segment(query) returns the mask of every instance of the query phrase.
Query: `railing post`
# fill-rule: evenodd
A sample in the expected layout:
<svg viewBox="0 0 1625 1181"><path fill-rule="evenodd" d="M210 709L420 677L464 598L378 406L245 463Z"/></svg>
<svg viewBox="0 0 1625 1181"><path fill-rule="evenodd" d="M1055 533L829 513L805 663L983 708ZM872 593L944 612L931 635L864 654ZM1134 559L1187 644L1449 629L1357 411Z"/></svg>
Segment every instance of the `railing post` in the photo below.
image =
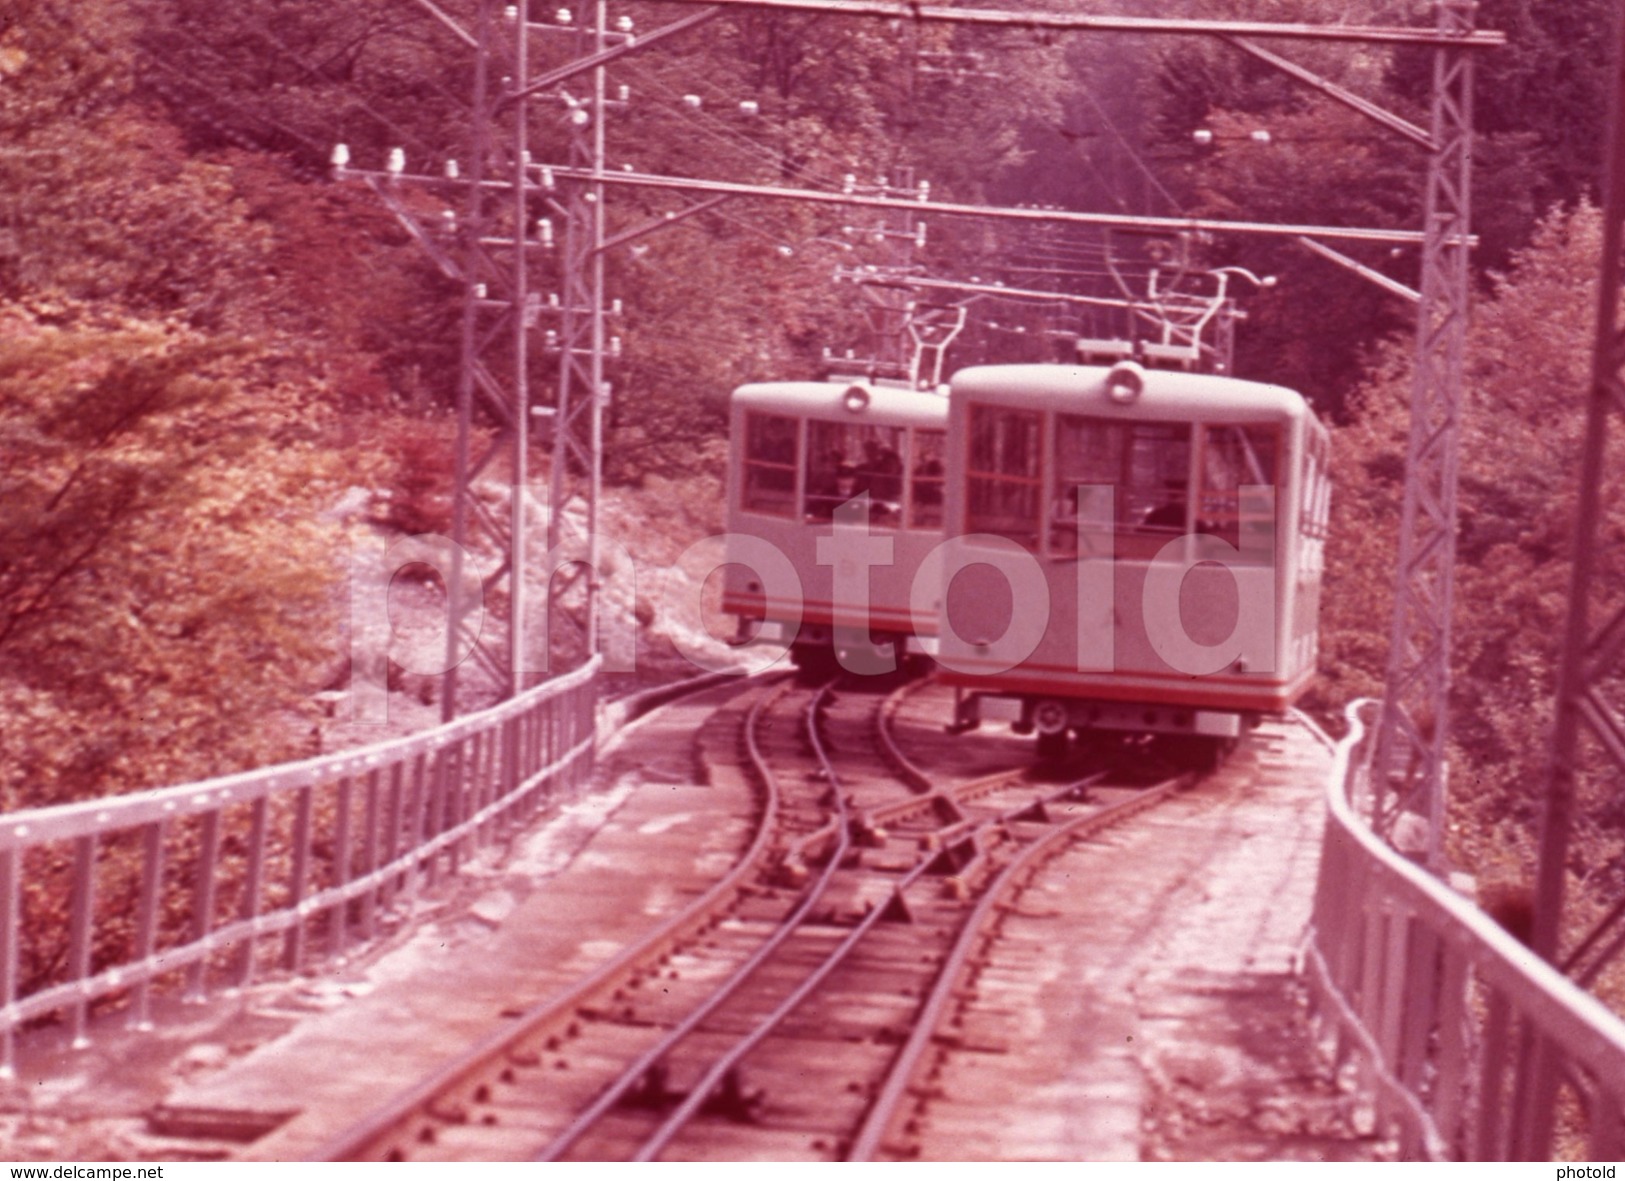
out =
<svg viewBox="0 0 1625 1181"><path fill-rule="evenodd" d="M74 855L70 910L68 980L82 983L90 976L92 944L94 935L96 836L92 834L77 838L74 843ZM72 1006L72 1045L76 1050L88 1045L87 1028L89 999L83 996Z"/></svg>
<svg viewBox="0 0 1625 1181"><path fill-rule="evenodd" d="M417 857L423 843L427 822L426 812L430 805L429 769L427 752L420 752L413 761L408 809L407 848L414 858L407 883L409 896L414 896L427 871Z"/></svg>
<svg viewBox="0 0 1625 1181"><path fill-rule="evenodd" d="M1435 1082L1435 1121L1446 1144L1460 1154L1463 1122L1468 1106L1467 1097L1471 1015L1468 992L1471 979L1466 951L1449 940L1443 940L1440 972L1440 1004L1438 1010L1439 1041Z"/></svg>
<svg viewBox="0 0 1625 1181"><path fill-rule="evenodd" d="M334 886L342 888L350 881L353 797L353 778L347 775L340 780L337 795L331 880ZM349 901L342 898L329 908L331 927L329 943L332 954L340 957L348 948L348 921Z"/></svg>
<svg viewBox="0 0 1625 1181"><path fill-rule="evenodd" d="M1485 1032L1480 1051L1480 1084L1478 1089L1473 1144L1473 1159L1481 1161L1505 1160L1507 1111L1504 1094L1509 1065L1512 1019L1507 998L1500 990L1492 988L1489 993Z"/></svg>
<svg viewBox="0 0 1625 1181"><path fill-rule="evenodd" d="M15 1037L17 1020L13 1007L18 997L21 926L21 863L24 853L21 848L13 847L0 851L0 1006L4 1007L0 1015L0 1078L11 1079L15 1077Z"/></svg>
<svg viewBox="0 0 1625 1181"><path fill-rule="evenodd" d="M402 761L397 761L391 766L386 819L386 834L383 847L383 863L392 866L402 852L402 831L406 798L406 764ZM392 906L401 883L399 875L391 873L381 885L380 905L386 907Z"/></svg>
<svg viewBox="0 0 1625 1181"><path fill-rule="evenodd" d="M153 957L157 943L165 866L165 841L168 829L167 823L159 821L146 825L143 830L142 878L137 908L137 926L133 957L138 964ZM129 1028L139 1030L151 1029L150 1008L151 977L143 971L133 991Z"/></svg>
<svg viewBox="0 0 1625 1181"><path fill-rule="evenodd" d="M216 880L220 850L221 808L217 806L202 815L202 837L195 869L191 943L200 945L207 940L213 928L214 912L217 893ZM185 999L189 1003L201 1002L207 993L208 956L204 955L191 965Z"/></svg>
<svg viewBox="0 0 1625 1181"><path fill-rule="evenodd" d="M447 789L447 750L441 747L431 755L431 767L429 777L429 797L424 840L431 840L443 831ZM431 886L438 881L440 855L437 853L426 860L425 871L426 881Z"/></svg>
<svg viewBox="0 0 1625 1181"><path fill-rule="evenodd" d="M313 787L306 786L298 789L292 839L292 863L289 882L289 903L296 916L287 933L284 961L287 970L298 971L303 968L305 959L308 917L303 911L303 902L308 883L313 821Z"/></svg>
<svg viewBox="0 0 1625 1181"><path fill-rule="evenodd" d="M378 868L379 842L379 829L381 821L379 768L374 767L367 773L364 804L362 855L362 876L370 877ZM381 886L375 883L362 895L360 920L363 939L369 940L374 937L376 929L376 913Z"/></svg>
<svg viewBox="0 0 1625 1181"><path fill-rule="evenodd" d="M249 841L249 851L239 915L244 920L252 921L259 916L261 902L268 835L269 798L262 794L252 802ZM251 928L244 938L239 954L236 982L239 987L248 985L254 976L257 942L255 934Z"/></svg>
<svg viewBox="0 0 1625 1181"><path fill-rule="evenodd" d="M468 750L470 739L458 738L447 751L447 769L446 814L443 820L443 831L454 831L467 816L468 773L469 767ZM466 849L466 838L459 838L450 842L446 850L449 874L456 875L461 869Z"/></svg>

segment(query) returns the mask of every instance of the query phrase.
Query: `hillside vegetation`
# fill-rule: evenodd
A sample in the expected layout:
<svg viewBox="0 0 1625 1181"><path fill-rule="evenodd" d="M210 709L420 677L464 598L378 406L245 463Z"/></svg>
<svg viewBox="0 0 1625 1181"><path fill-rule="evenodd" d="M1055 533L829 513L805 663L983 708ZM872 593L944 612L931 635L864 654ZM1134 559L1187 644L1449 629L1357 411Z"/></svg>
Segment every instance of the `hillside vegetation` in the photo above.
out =
<svg viewBox="0 0 1625 1181"><path fill-rule="evenodd" d="M464 157L472 59L423 6L387 0L328 5L306 0L13 0L0 20L0 706L6 713L0 805L9 809L185 780L307 752L316 692L338 672L348 489L390 491L381 523L405 531L445 529L459 294L364 187L330 183L325 164L336 141L368 168L402 146L414 171ZM1214 42L1054 37L740 10L615 67L631 97L612 114L610 166L819 187L915 176L947 200L1391 226L1415 224L1423 161L1375 127ZM1606 71L1594 52L1607 4L1485 0L1479 22L1515 38L1480 67L1479 253L1464 467L1453 780L1458 857L1517 878L1531 846L1563 596L1598 226L1592 195ZM872 216L737 202L687 220L609 259L609 285L625 307L606 462L627 489L714 476L726 392L741 380L812 375L825 347L869 349L860 290L829 283L831 267L883 258ZM1203 267L1237 262L1281 281L1248 299L1238 370L1305 390L1339 429L1322 707L1380 688L1406 415L1409 308L1292 244L1204 243ZM1298 59L1418 121L1426 122L1428 65L1420 57L1303 46ZM1101 11L1424 23L1422 3L1150 4L1092 5ZM918 261L939 274L988 275L1021 244L970 221L937 225ZM1038 334L1007 308L970 331L951 363L1033 356ZM1619 857L1598 851L1583 868L1595 896L1625 888ZM635 225L664 208L655 198L616 191L613 225ZM688 5L617 4L645 30L692 11ZM1361 258L1412 282L1415 259L1378 252ZM537 124L538 152L563 152L553 116ZM1587 812L1599 832L1619 826L1618 802ZM533 378L545 389L555 361L536 349ZM472 0L447 1L443 10L472 25Z"/></svg>

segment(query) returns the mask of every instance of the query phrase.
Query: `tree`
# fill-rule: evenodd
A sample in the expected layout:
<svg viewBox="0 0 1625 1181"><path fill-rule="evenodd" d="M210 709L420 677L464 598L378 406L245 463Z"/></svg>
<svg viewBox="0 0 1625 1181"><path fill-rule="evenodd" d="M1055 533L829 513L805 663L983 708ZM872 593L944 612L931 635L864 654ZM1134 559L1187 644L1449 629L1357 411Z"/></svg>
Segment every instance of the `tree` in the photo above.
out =
<svg viewBox="0 0 1625 1181"><path fill-rule="evenodd" d="M311 419L323 413L293 389L275 385L250 345L208 338L179 326L59 302L6 312L0 323L0 448L9 457L0 488L0 687L10 718L0 796L5 810L193 779L276 759L298 748L298 704L337 655L333 578L341 539L320 514L340 484L340 466L320 446Z"/></svg>

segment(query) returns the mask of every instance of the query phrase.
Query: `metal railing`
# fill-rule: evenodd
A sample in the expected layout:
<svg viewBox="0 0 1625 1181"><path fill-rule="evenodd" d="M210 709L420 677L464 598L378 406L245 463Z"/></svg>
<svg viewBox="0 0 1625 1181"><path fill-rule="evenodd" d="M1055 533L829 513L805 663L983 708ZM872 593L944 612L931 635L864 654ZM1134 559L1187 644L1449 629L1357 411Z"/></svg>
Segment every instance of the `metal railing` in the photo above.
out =
<svg viewBox="0 0 1625 1181"><path fill-rule="evenodd" d="M1400 1155L1408 1159L1534 1160L1586 1151L1593 1160L1618 1160L1625 1151L1625 1023L1464 898L1377 839L1356 813L1373 752L1361 710L1372 702L1356 702L1346 710L1351 732L1336 748L1326 830L1305 966L1318 1018L1335 1028L1339 1066L1352 1061L1368 1094L1374 1094L1379 1126L1398 1141Z"/></svg>
<svg viewBox="0 0 1625 1181"><path fill-rule="evenodd" d="M66 1018L76 1045L85 1045L92 1006L125 1004L132 1027L149 1025L154 986L172 980L197 1000L218 984L242 986L268 967L300 970L317 957L342 954L378 933L391 908L486 844L503 839L554 796L583 784L593 765L598 657L586 665L496 706L420 734L359 749L181 786L0 815L0 1074L13 1074L16 1033L24 1024L49 1017Z"/></svg>

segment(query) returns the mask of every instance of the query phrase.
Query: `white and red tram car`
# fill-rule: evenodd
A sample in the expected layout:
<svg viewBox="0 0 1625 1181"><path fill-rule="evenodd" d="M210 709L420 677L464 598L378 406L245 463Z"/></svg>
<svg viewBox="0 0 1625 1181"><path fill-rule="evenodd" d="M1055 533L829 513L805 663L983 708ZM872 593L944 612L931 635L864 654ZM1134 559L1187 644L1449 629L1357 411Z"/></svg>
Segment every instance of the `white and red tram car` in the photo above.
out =
<svg viewBox="0 0 1625 1181"><path fill-rule="evenodd" d="M921 568L942 542L948 399L942 394L881 381L844 380L745 384L731 398L729 482L727 490L728 560L723 587L723 611L738 618L742 640L788 647L796 663L834 669L837 662L852 671L886 671L907 654L929 651L935 628L933 613L910 611L910 593ZM863 567L836 578L835 530L850 529L888 549L883 561L869 551Z"/></svg>
<svg viewBox="0 0 1625 1181"><path fill-rule="evenodd" d="M1327 433L1301 395L1280 387L1223 377L1143 368L1127 362L1108 368L1079 365L1000 365L962 369L951 381L943 595L938 607L939 675L957 688L956 725L965 729L985 719L1005 720L1053 739L1097 729L1234 738L1261 717L1285 711L1307 688L1315 667L1318 606L1329 503Z"/></svg>

